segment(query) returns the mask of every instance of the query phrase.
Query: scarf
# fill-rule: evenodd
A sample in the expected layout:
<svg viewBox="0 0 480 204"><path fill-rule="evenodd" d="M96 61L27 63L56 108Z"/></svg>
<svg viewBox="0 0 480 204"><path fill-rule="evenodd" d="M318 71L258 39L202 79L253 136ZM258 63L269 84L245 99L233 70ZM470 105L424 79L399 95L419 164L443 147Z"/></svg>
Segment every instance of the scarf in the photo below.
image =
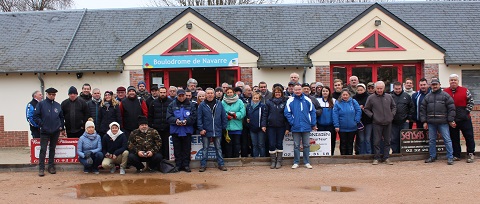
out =
<svg viewBox="0 0 480 204"><path fill-rule="evenodd" d="M254 109L259 105L260 101L256 103L252 101L251 104L252 108Z"/></svg>
<svg viewBox="0 0 480 204"><path fill-rule="evenodd" d="M120 130L118 130L117 134L113 134L110 129L109 131L108 129L107 133L114 142L120 134L121 135L123 132Z"/></svg>
<svg viewBox="0 0 480 204"><path fill-rule="evenodd" d="M86 132L82 135L85 137L91 140L94 140L98 135L95 131L93 134L89 134Z"/></svg>
<svg viewBox="0 0 480 204"><path fill-rule="evenodd" d="M101 98L97 99L92 98L91 100L96 103L98 104L99 103L102 101Z"/></svg>
<svg viewBox="0 0 480 204"><path fill-rule="evenodd" d="M225 94L224 97L223 101L224 100L227 104L232 104L236 102L237 102L238 98L239 99L238 95L234 94L234 96L230 97Z"/></svg>

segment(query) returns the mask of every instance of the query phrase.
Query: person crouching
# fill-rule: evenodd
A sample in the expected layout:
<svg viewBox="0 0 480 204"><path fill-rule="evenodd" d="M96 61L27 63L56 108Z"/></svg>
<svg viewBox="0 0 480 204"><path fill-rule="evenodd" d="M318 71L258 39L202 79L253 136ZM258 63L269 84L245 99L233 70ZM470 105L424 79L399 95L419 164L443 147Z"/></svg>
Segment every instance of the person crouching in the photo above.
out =
<svg viewBox="0 0 480 204"><path fill-rule="evenodd" d="M128 163L136 168L138 173L142 172L145 167L142 162L146 162L151 171L158 170L159 165L162 160L162 156L160 152L160 148L162 144L162 141L158 132L154 129L149 127L147 119L145 116L139 115L138 120L139 128L132 131L128 140L128 148L129 150Z"/></svg>
<svg viewBox="0 0 480 204"><path fill-rule="evenodd" d="M120 126L117 122L113 122L109 124L110 130L104 136L102 140L102 145L103 153L105 156L102 163L102 167L106 169L110 169L110 173L114 173L116 169L115 164L120 164L120 174L123 175L125 174L125 169L127 164L129 152L127 149L128 147L127 143L127 139L124 133L120 130Z"/></svg>
<svg viewBox="0 0 480 204"><path fill-rule="evenodd" d="M92 172L96 174L99 174L98 166L100 165L103 159L102 146L101 141L101 137L97 134L95 130L93 119L89 118L85 125L85 130L84 134L80 137L78 143L77 152L79 159L80 163L84 166L84 173Z"/></svg>

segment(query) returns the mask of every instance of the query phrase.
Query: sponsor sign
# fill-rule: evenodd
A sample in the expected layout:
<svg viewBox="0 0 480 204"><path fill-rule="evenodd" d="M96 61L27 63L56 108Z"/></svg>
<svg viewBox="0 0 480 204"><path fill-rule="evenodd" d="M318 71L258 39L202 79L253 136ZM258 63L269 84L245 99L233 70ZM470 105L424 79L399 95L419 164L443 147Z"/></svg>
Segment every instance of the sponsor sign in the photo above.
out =
<svg viewBox="0 0 480 204"><path fill-rule="evenodd" d="M191 155L191 160L201 160L203 155L203 149L202 136L200 135L192 135L191 152L190 157ZM210 142L209 146L207 151L208 159L216 159L216 154L213 142ZM174 149L171 135L169 138L169 157L170 161L175 159L174 154Z"/></svg>
<svg viewBox="0 0 480 204"><path fill-rule="evenodd" d="M331 135L329 131L314 131L310 132L310 137L309 141L310 145L310 149L309 156L331 156ZM283 156L286 157L293 157L294 155L294 143L292 133L287 134L289 135L285 135L283 143ZM303 145L300 145L300 156L303 156Z"/></svg>
<svg viewBox="0 0 480 204"><path fill-rule="evenodd" d="M59 138L59 139L56 146L55 153L55 163L78 163L78 155L76 154L78 141L78 138ZM31 140L31 163L34 164L38 164L39 162L40 146L40 140L39 138L35 138ZM49 155L49 146L47 146L46 156L45 163L48 163Z"/></svg>
<svg viewBox="0 0 480 204"><path fill-rule="evenodd" d="M428 153L429 151L429 145L428 130L422 129L404 129L400 131L401 143L401 152L402 154L409 153ZM446 150L444 142L442 136L439 134L437 134L437 138L436 142L437 152L445 152Z"/></svg>

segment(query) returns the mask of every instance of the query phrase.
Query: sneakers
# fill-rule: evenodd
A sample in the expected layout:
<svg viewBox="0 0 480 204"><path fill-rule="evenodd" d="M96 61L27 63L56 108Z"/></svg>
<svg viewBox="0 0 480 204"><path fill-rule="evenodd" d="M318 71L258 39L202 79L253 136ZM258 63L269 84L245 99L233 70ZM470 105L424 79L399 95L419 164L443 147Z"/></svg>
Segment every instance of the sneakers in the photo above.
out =
<svg viewBox="0 0 480 204"><path fill-rule="evenodd" d="M372 165L378 165L379 163L379 161L375 159L375 161L374 159Z"/></svg>
<svg viewBox="0 0 480 204"><path fill-rule="evenodd" d="M473 163L474 161L474 157L473 153L469 153L468 156L467 163Z"/></svg>
<svg viewBox="0 0 480 204"><path fill-rule="evenodd" d="M199 170L199 172L205 172L206 171L206 167L201 167Z"/></svg>
<svg viewBox="0 0 480 204"><path fill-rule="evenodd" d="M388 165L393 165L393 161L392 163L389 159L387 159L383 162Z"/></svg>
<svg viewBox="0 0 480 204"><path fill-rule="evenodd" d="M217 168L223 171L227 171L227 168L224 166L220 166Z"/></svg>
<svg viewBox="0 0 480 204"><path fill-rule="evenodd" d="M460 158L456 157L453 157L453 161L460 161Z"/></svg>
<svg viewBox="0 0 480 204"><path fill-rule="evenodd" d="M116 169L115 165L114 168L113 166L110 170L110 173L113 173L111 174L115 173Z"/></svg>
<svg viewBox="0 0 480 204"><path fill-rule="evenodd" d="M39 169L38 177L39 175L39 177L43 177L45 174L43 169Z"/></svg>
<svg viewBox="0 0 480 204"><path fill-rule="evenodd" d="M124 175L126 173L124 168L120 168L120 175Z"/></svg>
<svg viewBox="0 0 480 204"><path fill-rule="evenodd" d="M186 172L191 172L191 171L190 167L185 167L182 169Z"/></svg>
<svg viewBox="0 0 480 204"><path fill-rule="evenodd" d="M291 168L294 169L298 168L300 166L297 164L293 164Z"/></svg>
<svg viewBox="0 0 480 204"><path fill-rule="evenodd" d="M435 162L435 158L431 157L430 157L424 161L426 162L424 163L430 163Z"/></svg>
<svg viewBox="0 0 480 204"><path fill-rule="evenodd" d="M97 171L93 171L94 174L98 175L99 173L98 169Z"/></svg>
<svg viewBox="0 0 480 204"><path fill-rule="evenodd" d="M48 172L51 174L56 174L56 170L55 166L49 166L48 168Z"/></svg>
<svg viewBox="0 0 480 204"><path fill-rule="evenodd" d="M454 159L453 158L449 158L448 160L447 158L447 164L449 165L453 165L454 161Z"/></svg>
<svg viewBox="0 0 480 204"><path fill-rule="evenodd" d="M305 167L308 169L313 169L313 167L308 163L304 165L306 166Z"/></svg>

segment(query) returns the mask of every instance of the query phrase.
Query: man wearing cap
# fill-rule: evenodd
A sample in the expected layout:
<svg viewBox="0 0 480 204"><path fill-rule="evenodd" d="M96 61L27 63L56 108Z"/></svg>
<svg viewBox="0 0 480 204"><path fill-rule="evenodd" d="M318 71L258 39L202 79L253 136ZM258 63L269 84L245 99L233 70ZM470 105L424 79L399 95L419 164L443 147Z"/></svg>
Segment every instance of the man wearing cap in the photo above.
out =
<svg viewBox="0 0 480 204"><path fill-rule="evenodd" d="M196 105L185 98L185 90L179 89L177 92L177 98L171 102L167 109L167 120L170 125L170 133L172 136L172 140L174 148L174 152L176 167L177 170L183 170L186 172L191 172L190 166L191 140L191 136L194 131L194 125L197 121L196 120L197 115L196 112Z"/></svg>
<svg viewBox="0 0 480 204"><path fill-rule="evenodd" d="M409 121L413 115L414 111L413 103L410 96L403 90L402 83L398 82L393 82L393 90L391 95L397 107L397 110L394 116L392 123L392 130L391 145L392 153L400 153L400 131L403 129L409 129Z"/></svg>
<svg viewBox="0 0 480 204"><path fill-rule="evenodd" d="M116 93L117 96L116 99L119 103L120 102L126 97L126 88L122 86L121 86L117 88Z"/></svg>
<svg viewBox="0 0 480 204"><path fill-rule="evenodd" d="M293 90L296 83L295 81L290 81L287 86L287 88L284 92L284 96L287 97L293 97L294 93L294 91Z"/></svg>
<svg viewBox="0 0 480 204"><path fill-rule="evenodd" d="M141 115L137 117L138 124L138 128L132 131L128 140L128 151L129 149L128 163L136 168L138 173L142 172L145 167L141 162L146 162L148 166L151 170L158 170L160 162L162 161L162 156L160 152L160 148L162 145L162 141L158 132L154 128L149 128L147 118Z"/></svg>
<svg viewBox="0 0 480 204"><path fill-rule="evenodd" d="M69 98L65 99L61 104L62 111L64 115L65 121L66 133L68 138L78 138L83 135L84 131L84 125L90 116L90 111L86 101L78 97L77 89L73 86L71 86L68 91Z"/></svg>
<svg viewBox="0 0 480 204"><path fill-rule="evenodd" d="M452 142L450 136L449 127L457 127L454 120L456 115L455 110L455 106L454 101L448 93L442 91L440 87L440 81L436 78L432 78L431 83L432 92L426 95L422 102L420 110L420 120L423 124L424 129L428 129L429 135L429 151L430 157L424 163L429 163L433 162L437 159L436 150L437 152L436 142L438 132L442 135L447 153L447 164L452 166L454 162L453 157L453 151Z"/></svg>
<svg viewBox="0 0 480 204"><path fill-rule="evenodd" d="M312 96L315 96L316 94L316 86L317 86L316 82L312 82L311 84L310 82L310 94L308 95Z"/></svg>
<svg viewBox="0 0 480 204"><path fill-rule="evenodd" d="M58 138L59 138L60 132L64 130L64 116L60 104L55 101L55 96L58 91L54 88L48 88L46 91L47 95L46 99L38 103L35 110L34 115L34 120L36 124L40 127L40 145L41 147L39 157L39 171L38 175L41 177L45 175L44 173L45 167L46 149L49 142L50 142L49 151L48 172L52 174L56 173L54 162L55 154L55 150Z"/></svg>
<svg viewBox="0 0 480 204"><path fill-rule="evenodd" d="M34 91L32 95L32 100L27 104L26 109L26 116L27 122L29 122L30 129L32 137L33 138L40 138L40 130L38 124L36 123L35 122L33 118L35 110L35 108L38 103L39 102L43 100L43 95L40 91L36 90L38 91Z"/></svg>
<svg viewBox="0 0 480 204"><path fill-rule="evenodd" d="M367 85L367 93L370 94L370 95L375 93L375 84L372 82L368 82Z"/></svg>
<svg viewBox="0 0 480 204"><path fill-rule="evenodd" d="M162 146L160 150L163 156L167 159L169 158L169 143L170 129L169 125L170 125L167 121L167 109L169 105L173 100L167 97L167 89L164 87L160 87L158 92L159 96L157 99L153 100L149 107L148 112L148 122L149 126L155 129L159 133L162 140Z"/></svg>
<svg viewBox="0 0 480 204"><path fill-rule="evenodd" d="M310 84L308 83L303 83L302 86L302 91L306 97L308 97L310 99L314 106L316 114L316 117L319 117L321 114L323 110L319 102L315 97L310 95Z"/></svg>
<svg viewBox="0 0 480 204"><path fill-rule="evenodd" d="M316 82L316 85L315 90L316 88L315 94L315 98L323 98L322 93L323 92L321 92L324 86L323 87L323 83L319 82Z"/></svg>
<svg viewBox="0 0 480 204"><path fill-rule="evenodd" d="M142 115L146 117L148 116L148 109L146 103L143 99L137 97L135 87L130 85L127 89L127 97L120 104L120 112L122 116L123 121L122 125L124 129L122 130L129 139L130 133L134 130L138 128L138 118Z"/></svg>
<svg viewBox="0 0 480 204"><path fill-rule="evenodd" d="M474 160L475 145L473 129L472 122L470 114L474 106L474 100L471 93L467 88L458 85L459 80L459 76L456 74L451 74L449 78L450 87L443 90L447 93L453 98L456 108L455 125L449 128L450 134L452 141L454 161L456 157L459 161L461 155L460 132L461 131L466 143L468 156L467 159L467 163L472 163Z"/></svg>
<svg viewBox="0 0 480 204"><path fill-rule="evenodd" d="M145 100L148 108L149 106L150 108L151 103L156 99L158 98L158 93L159 95L158 90L159 90L157 85L153 85L150 89L151 94L150 97L149 97Z"/></svg>
<svg viewBox="0 0 480 204"><path fill-rule="evenodd" d="M137 85L138 90L137 95L140 98L146 101L150 96L150 94L146 89L146 83L143 81L139 81Z"/></svg>

